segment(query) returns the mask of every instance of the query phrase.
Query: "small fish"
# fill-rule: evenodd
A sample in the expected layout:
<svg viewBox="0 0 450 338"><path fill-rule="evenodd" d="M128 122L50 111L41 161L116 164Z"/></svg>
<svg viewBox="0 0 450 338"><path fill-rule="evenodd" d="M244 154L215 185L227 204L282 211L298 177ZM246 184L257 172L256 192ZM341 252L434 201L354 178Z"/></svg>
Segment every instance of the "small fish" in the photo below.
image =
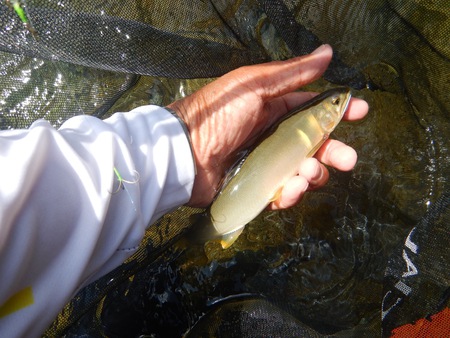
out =
<svg viewBox="0 0 450 338"><path fill-rule="evenodd" d="M300 163L308 157L312 157L329 136L341 120L348 106L351 96L350 90L346 88L337 88L326 91L291 111L277 123L257 146L231 171L231 175L225 181L209 208L205 213L194 215L194 228L196 234L202 233L201 239L206 240L221 238L221 244L224 249L231 246L241 233L246 225L263 211L270 203L278 198L286 181L297 173Z"/></svg>

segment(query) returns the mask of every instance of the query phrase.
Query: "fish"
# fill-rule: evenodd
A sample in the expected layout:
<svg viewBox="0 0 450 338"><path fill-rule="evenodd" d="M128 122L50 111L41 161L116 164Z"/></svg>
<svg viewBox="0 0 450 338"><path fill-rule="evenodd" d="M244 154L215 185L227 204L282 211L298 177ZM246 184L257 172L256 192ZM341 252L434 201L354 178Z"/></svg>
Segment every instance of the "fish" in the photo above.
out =
<svg viewBox="0 0 450 338"><path fill-rule="evenodd" d="M220 239L221 247L226 249L234 243L248 223L258 216L270 203L278 198L286 181L297 174L301 162L307 158L312 157L340 122L348 106L351 96L350 88L340 87L328 90L290 111L265 133L262 138L235 167L230 170L220 189L210 206L205 212L194 215L193 226L197 234L201 233L202 240Z"/></svg>

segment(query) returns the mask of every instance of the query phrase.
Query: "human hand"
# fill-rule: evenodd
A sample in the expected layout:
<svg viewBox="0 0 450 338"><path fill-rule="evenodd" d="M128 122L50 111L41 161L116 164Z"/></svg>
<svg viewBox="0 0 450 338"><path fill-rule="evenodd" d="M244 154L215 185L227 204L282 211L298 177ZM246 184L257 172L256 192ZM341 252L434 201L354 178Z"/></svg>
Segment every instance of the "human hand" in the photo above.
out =
<svg viewBox="0 0 450 338"><path fill-rule="evenodd" d="M311 54L284 61L276 61L258 65L242 67L230 72L191 95L172 103L168 107L176 112L185 122L189 130L197 169L193 190L189 205L199 207L207 206L212 202L224 173L236 159L236 153L246 148L265 130L284 114L313 97L314 93L293 91L319 78L327 68L332 56L331 46L323 45ZM344 171L352 170L356 162L357 155L354 149L336 140L330 140L325 142L313 158L305 161L299 166L299 175L292 177L285 185L278 199L269 204L270 209L288 208L296 204L307 190L321 187L327 182L329 174L325 164ZM345 120L355 120L363 118L368 113L368 104L363 100L352 98L344 116Z"/></svg>

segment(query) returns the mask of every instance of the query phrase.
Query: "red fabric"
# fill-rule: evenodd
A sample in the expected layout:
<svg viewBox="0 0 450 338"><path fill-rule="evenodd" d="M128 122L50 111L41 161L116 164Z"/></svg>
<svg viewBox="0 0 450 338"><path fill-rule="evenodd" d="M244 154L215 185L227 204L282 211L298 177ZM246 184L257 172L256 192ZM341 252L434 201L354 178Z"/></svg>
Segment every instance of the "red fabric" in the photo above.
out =
<svg viewBox="0 0 450 338"><path fill-rule="evenodd" d="M407 324L397 328L392 331L391 337L396 338L446 338L450 337L450 308L445 308L444 310L432 316L430 320L426 319L419 319L416 323L412 324Z"/></svg>

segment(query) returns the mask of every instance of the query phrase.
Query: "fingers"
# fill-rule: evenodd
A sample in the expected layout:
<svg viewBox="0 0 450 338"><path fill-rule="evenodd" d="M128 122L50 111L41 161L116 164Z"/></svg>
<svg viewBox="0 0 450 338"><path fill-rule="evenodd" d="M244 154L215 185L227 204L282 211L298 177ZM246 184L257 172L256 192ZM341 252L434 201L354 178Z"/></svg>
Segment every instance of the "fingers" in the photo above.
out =
<svg viewBox="0 0 450 338"><path fill-rule="evenodd" d="M309 183L308 190L315 189L325 185L329 178L329 172L327 168L315 158L309 158L302 162L300 166L299 175L304 177Z"/></svg>
<svg viewBox="0 0 450 338"><path fill-rule="evenodd" d="M289 179L286 183L279 198L268 206L269 211L270 210L282 209L291 207L298 203L306 191L319 188L325 185L329 178L329 173L326 167L314 158L309 158L302 162L300 169L300 174Z"/></svg>
<svg viewBox="0 0 450 338"><path fill-rule="evenodd" d="M305 177L301 176L295 176L290 179L286 183L283 189L279 198L273 202L268 205L267 210L275 210L289 208L293 206L298 203L304 194L308 190L309 183Z"/></svg>
<svg viewBox="0 0 450 338"><path fill-rule="evenodd" d="M348 171L353 169L356 163L357 159L357 154L355 150L349 146L339 141L335 140L329 139L324 144L318 151L315 156L319 161L325 164L333 167L339 170L344 171Z"/></svg>
<svg viewBox="0 0 450 338"><path fill-rule="evenodd" d="M233 76L237 75L241 77L241 82L245 83L265 101L272 99L293 91L317 79L323 74L331 60L332 54L332 48L328 45L322 45L311 54L283 61L276 61L254 66L243 67L234 72Z"/></svg>
<svg viewBox="0 0 450 338"><path fill-rule="evenodd" d="M359 120L363 118L367 115L369 108L368 103L365 101L361 99L357 98L351 98L346 112L343 118L344 120L351 121Z"/></svg>

